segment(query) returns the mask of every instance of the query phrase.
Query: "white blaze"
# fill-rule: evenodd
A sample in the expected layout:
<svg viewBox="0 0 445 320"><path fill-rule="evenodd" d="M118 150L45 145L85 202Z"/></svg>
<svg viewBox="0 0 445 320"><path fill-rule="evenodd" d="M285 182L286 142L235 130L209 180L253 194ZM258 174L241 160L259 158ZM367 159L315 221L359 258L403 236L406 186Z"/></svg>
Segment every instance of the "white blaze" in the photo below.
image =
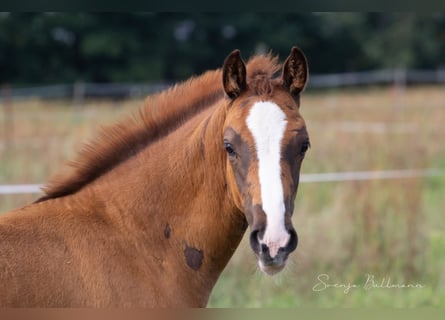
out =
<svg viewBox="0 0 445 320"><path fill-rule="evenodd" d="M262 206L267 218L267 226L261 243L266 244L269 248L269 252L272 258L276 255L279 248L286 245L290 237L285 227L284 220L285 210L280 161L281 155L281 145L287 123L286 116L284 112L274 103L266 101L256 102L252 107L246 120L247 125L253 136L256 148L258 160L259 182L260 182Z"/></svg>

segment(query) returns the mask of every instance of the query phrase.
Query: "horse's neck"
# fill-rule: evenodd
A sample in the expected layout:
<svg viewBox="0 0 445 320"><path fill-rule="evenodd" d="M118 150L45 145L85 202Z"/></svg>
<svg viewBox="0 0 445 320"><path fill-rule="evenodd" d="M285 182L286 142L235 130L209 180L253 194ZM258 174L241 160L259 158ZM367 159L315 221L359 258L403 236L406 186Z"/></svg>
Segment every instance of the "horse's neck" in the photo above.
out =
<svg viewBox="0 0 445 320"><path fill-rule="evenodd" d="M204 111L161 140L153 143L141 152L112 171L93 185L95 197L102 197L108 214L118 220L127 227L131 237L139 238L153 255L165 259L164 263L173 266L171 270L182 274L181 280L176 279L177 285L191 288L195 287L204 290L203 295L208 295L211 289L239 243L246 228L244 217L235 207L228 194L225 176L225 155L222 146L222 129L224 118L224 109L220 106Z"/></svg>

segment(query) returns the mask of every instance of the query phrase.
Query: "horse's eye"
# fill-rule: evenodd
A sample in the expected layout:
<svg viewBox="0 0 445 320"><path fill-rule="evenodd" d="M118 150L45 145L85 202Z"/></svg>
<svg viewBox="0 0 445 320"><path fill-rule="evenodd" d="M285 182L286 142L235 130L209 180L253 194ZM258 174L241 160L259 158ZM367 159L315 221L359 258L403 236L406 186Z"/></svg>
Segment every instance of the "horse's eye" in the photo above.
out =
<svg viewBox="0 0 445 320"><path fill-rule="evenodd" d="M230 157L231 155L232 157L236 155L236 153L231 144L227 142L224 142L224 144L226 151Z"/></svg>
<svg viewBox="0 0 445 320"><path fill-rule="evenodd" d="M302 144L301 148L300 153L301 156L305 155L306 151L308 150L310 146L310 142L308 141L304 141Z"/></svg>

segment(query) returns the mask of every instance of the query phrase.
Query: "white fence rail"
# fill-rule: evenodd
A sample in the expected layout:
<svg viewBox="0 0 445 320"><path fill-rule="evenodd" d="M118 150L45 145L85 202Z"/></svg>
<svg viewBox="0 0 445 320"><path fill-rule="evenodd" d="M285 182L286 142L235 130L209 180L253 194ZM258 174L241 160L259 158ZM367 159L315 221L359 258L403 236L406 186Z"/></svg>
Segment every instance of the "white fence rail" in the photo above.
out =
<svg viewBox="0 0 445 320"><path fill-rule="evenodd" d="M326 88L352 86L383 84L394 84L400 86L408 84L441 83L445 83L445 68L441 68L434 70L406 70L402 69L384 70L380 70L357 72L320 75L316 75L310 76L309 81L308 88Z"/></svg>
<svg viewBox="0 0 445 320"><path fill-rule="evenodd" d="M300 174L300 183L335 182L356 181L369 180L392 179L397 179L416 178L436 176L445 175L445 171L433 168L427 169L415 169L397 170L375 171L336 172L330 173ZM44 185L40 184L25 184L21 185L0 185L0 194L24 194L41 193L40 188Z"/></svg>
<svg viewBox="0 0 445 320"><path fill-rule="evenodd" d="M85 98L103 97L118 98L141 97L160 91L170 86L172 84L167 82L163 83L87 83L80 82L73 84L62 84L43 86L35 86L22 88L8 87L0 97L0 103L3 99L16 100L20 100L33 98L56 99L73 99L74 102L81 102ZM438 83L445 83L445 68L440 68L436 70L414 70L392 69L331 74L316 74L309 76L308 89L334 88L339 87L384 84L393 84L399 86L403 86L407 84Z"/></svg>
<svg viewBox="0 0 445 320"><path fill-rule="evenodd" d="M445 171L433 168L428 169L413 169L397 170L375 171L364 171L342 172L325 173L307 174L300 174L300 182L304 183L321 182L334 182L351 181L370 180L393 179L415 178L437 176L445 174Z"/></svg>
<svg viewBox="0 0 445 320"><path fill-rule="evenodd" d="M44 185L40 184L23 184L21 185L18 184L14 185L0 185L0 195L3 194L26 194L41 193L41 192L40 188Z"/></svg>

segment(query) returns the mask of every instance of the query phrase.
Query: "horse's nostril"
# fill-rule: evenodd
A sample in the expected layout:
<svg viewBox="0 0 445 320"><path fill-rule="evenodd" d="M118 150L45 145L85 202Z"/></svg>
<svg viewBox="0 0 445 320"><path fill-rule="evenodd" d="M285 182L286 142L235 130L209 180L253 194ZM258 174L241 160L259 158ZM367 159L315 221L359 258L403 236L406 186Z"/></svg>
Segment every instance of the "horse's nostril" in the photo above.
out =
<svg viewBox="0 0 445 320"><path fill-rule="evenodd" d="M268 246L264 244L261 244L261 250L263 254L266 254L269 250Z"/></svg>
<svg viewBox="0 0 445 320"><path fill-rule="evenodd" d="M296 232L293 228L289 230L288 231L290 235L290 238L285 248L283 249L289 252L291 252L295 250L298 244L298 237Z"/></svg>
<svg viewBox="0 0 445 320"><path fill-rule="evenodd" d="M255 229L251 232L250 237L250 244L254 252L258 254L262 252L264 252L263 244L261 244L261 239L263 238L264 234L264 228L262 229Z"/></svg>

